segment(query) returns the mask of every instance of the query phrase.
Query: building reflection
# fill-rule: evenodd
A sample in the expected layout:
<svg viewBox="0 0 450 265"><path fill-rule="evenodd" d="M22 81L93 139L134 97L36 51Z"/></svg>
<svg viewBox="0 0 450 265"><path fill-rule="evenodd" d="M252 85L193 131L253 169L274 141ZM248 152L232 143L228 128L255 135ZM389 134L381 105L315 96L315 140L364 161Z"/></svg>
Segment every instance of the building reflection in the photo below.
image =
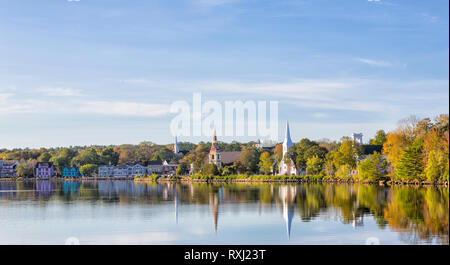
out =
<svg viewBox="0 0 450 265"><path fill-rule="evenodd" d="M62 182L62 189L64 194L76 193L78 191L80 182L76 181L66 181Z"/></svg>
<svg viewBox="0 0 450 265"><path fill-rule="evenodd" d="M41 198L47 200L53 195L54 189L53 185L55 184L54 182L47 180L37 180L35 185L36 195Z"/></svg>
<svg viewBox="0 0 450 265"><path fill-rule="evenodd" d="M202 210L207 206L208 218L212 218L213 229L217 233L219 226L219 214L230 209L238 210L238 207L246 207L246 211L254 211L255 216L263 216L268 212L273 212L273 208L280 209L283 224L286 228L287 239L294 234L293 223L294 216L298 214L300 222L307 222L317 219L325 220L335 215L339 221L356 229L363 227L367 218L373 219L379 227L389 226L390 229L405 235L404 238L414 243L433 240L437 237L448 244L449 220L449 198L448 187L391 187L372 185L334 185L320 184L288 185L266 184L219 184L177 183L169 182L157 183L153 182L141 183L130 181L68 181L40 180L34 181L0 182L0 199L1 203L16 200L39 200L44 207L49 200L74 201L84 201L114 204L147 205L151 206L161 204L173 205L175 223L179 224L180 205L200 206Z"/></svg>
<svg viewBox="0 0 450 265"><path fill-rule="evenodd" d="M282 212L283 218L285 222L287 235L288 239L290 238L292 222L294 215L294 202L296 197L297 191L297 187L295 186L285 185L287 186L281 186L279 189L279 196L282 203Z"/></svg>
<svg viewBox="0 0 450 265"><path fill-rule="evenodd" d="M362 214L361 216L355 217L355 218L352 223L353 228L362 227L364 226L364 218Z"/></svg>

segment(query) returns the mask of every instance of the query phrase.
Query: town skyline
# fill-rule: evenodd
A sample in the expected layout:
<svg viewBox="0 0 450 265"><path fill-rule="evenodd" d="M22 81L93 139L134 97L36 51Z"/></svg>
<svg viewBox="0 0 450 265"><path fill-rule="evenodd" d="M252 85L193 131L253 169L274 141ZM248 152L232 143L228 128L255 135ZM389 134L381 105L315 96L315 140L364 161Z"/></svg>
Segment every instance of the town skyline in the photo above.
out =
<svg viewBox="0 0 450 265"><path fill-rule="evenodd" d="M9 150L20 149L35 149L44 148L48 149L57 148L83 147L106 146L135 145L145 142L150 142L156 145L165 146L170 145L174 145L175 141L179 143L187 143L196 145L200 143L211 143L211 135L198 137L190 136L182 137L184 136L176 136L172 138L172 142L161 143L153 141L150 139L143 139L137 142L129 143L129 142L110 144L90 144L72 145L50 146L42 146L38 145L34 146L16 147L8 148L0 145L0 150L5 149ZM281 126L279 128L280 134L278 134L279 141L273 141L269 139L265 139L257 137L247 136L234 137L232 136L224 136L217 133L217 137L220 137L217 141L229 144L235 142L245 144L260 141L261 144L270 143L272 146L278 144L282 144L285 138L285 127ZM290 133L293 140L293 142L298 142L302 139L306 138L315 141L323 141L328 140L332 142L334 141L338 142L344 137L352 138L352 133L362 133L360 132L353 132L348 135L337 136L332 139L324 137L312 138L298 136L292 129L290 129ZM369 137L363 133L363 142L368 143L370 139L374 139L375 133ZM190 141L191 138L201 139L196 141ZM247 139L249 140L240 141L235 138ZM378 129L385 131L386 133L389 131L382 129ZM292 128L291 124L292 123L288 121L291 128ZM287 124L284 122L284 126Z"/></svg>

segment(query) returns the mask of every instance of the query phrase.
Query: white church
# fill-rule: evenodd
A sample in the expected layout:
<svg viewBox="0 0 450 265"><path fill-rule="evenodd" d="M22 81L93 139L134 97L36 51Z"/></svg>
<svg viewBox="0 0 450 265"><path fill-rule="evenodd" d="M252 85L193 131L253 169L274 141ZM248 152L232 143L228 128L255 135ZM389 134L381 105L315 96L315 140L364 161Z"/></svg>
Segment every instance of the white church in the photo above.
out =
<svg viewBox="0 0 450 265"><path fill-rule="evenodd" d="M290 147L294 145L291 139L290 134L289 124L287 121L286 125L285 136L283 144L283 159L280 161L279 166L279 175L297 175L297 170L294 162L290 160L285 162L285 157L288 152Z"/></svg>

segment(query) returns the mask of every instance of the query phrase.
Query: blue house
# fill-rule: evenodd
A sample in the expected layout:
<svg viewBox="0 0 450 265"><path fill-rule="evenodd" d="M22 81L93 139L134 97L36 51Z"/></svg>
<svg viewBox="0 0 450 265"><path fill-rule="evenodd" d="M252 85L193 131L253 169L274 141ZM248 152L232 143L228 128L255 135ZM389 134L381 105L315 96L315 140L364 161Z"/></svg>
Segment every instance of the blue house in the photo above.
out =
<svg viewBox="0 0 450 265"><path fill-rule="evenodd" d="M81 175L78 168L74 167L69 168L65 167L63 170L62 175L63 177L68 178L74 178L81 177Z"/></svg>

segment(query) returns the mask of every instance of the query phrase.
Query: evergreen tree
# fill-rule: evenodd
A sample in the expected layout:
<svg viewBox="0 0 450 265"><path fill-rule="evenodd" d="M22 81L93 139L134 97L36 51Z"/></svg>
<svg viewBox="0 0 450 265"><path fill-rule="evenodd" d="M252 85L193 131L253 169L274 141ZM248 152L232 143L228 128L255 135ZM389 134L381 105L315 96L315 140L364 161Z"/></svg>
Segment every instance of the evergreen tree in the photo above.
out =
<svg viewBox="0 0 450 265"><path fill-rule="evenodd" d="M398 180L408 181L413 180L424 180L424 176L423 172L424 168L423 166L422 151L422 146L420 142L416 141L415 143L404 150L401 154L399 160L395 169L395 178Z"/></svg>
<svg viewBox="0 0 450 265"><path fill-rule="evenodd" d="M381 154L376 152L373 154L369 155L369 157L359 163L357 168L358 170L358 179L361 181L377 181L384 180L386 176L386 171L387 163Z"/></svg>

